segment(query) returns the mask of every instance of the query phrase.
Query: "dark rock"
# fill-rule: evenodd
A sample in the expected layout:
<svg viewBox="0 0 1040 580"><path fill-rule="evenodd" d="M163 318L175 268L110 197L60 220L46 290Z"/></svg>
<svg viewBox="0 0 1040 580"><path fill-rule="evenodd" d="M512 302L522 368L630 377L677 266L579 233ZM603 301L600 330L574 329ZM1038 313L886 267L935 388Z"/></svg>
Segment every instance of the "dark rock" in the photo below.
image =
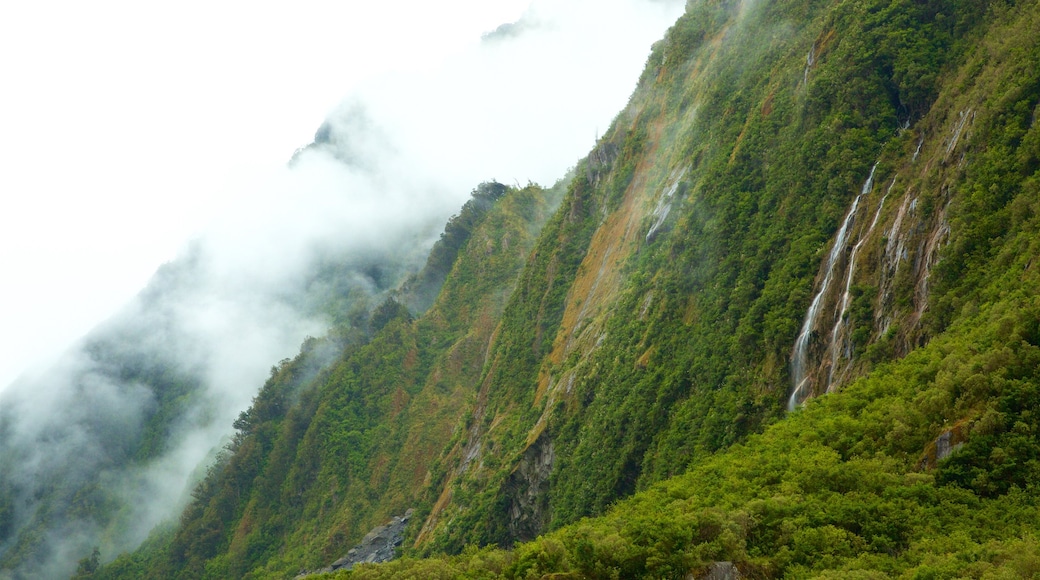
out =
<svg viewBox="0 0 1040 580"><path fill-rule="evenodd" d="M554 444L544 433L525 452L516 469L510 475L504 485L503 490L509 502L508 516L509 544L519 541L529 541L545 531L551 518L548 499L549 480L555 463Z"/></svg>
<svg viewBox="0 0 1040 580"><path fill-rule="evenodd" d="M349 550L346 555L336 560L329 566L315 571L303 572L296 576L294 580L302 578L312 574L327 573L342 569L349 570L359 563L380 563L392 560L397 557L396 549L403 541L404 530L414 510L410 509L403 515L394 517L388 522L371 530L363 539L361 543Z"/></svg>
<svg viewBox="0 0 1040 580"><path fill-rule="evenodd" d="M742 577L736 565L733 562L725 561L713 563L709 569L707 574L699 577L700 580L740 580ZM698 578L692 573L687 576L687 580L695 580Z"/></svg>
<svg viewBox="0 0 1040 580"><path fill-rule="evenodd" d="M952 430L949 430L942 433L936 440L936 461L940 461L950 456L954 452L965 444L961 441L953 444L953 438L954 434Z"/></svg>
<svg viewBox="0 0 1040 580"><path fill-rule="evenodd" d="M968 432L966 422L961 422L939 434L932 444L926 447L918 464L918 469L925 470L937 468L940 462L946 459L966 443Z"/></svg>

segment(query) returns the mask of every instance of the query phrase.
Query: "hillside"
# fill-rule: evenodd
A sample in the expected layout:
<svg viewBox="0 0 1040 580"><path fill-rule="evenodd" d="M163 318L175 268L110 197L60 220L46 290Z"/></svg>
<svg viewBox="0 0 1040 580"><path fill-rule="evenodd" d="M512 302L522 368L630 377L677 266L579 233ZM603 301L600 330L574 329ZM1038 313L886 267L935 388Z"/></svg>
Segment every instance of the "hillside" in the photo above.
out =
<svg viewBox="0 0 1040 580"><path fill-rule="evenodd" d="M654 48L629 104L567 181L550 191L533 186L505 191L457 251L433 256L451 267L429 311L408 311L409 289L423 286L421 275L373 312L369 336L347 348L313 379L305 376L311 349L279 366L236 425L237 436L197 489L179 522L156 532L142 548L101 568L94 577L287 577L334 562L376 525L414 508L402 561L341 573L354 577L702 577L719 561L729 561L746 577L1029 577L1040 572L1037 522L1040 445L1033 403L1040 385L1040 308L1036 262L1040 248L1040 6L1036 1L784 0L689 1L686 13Z"/></svg>
<svg viewBox="0 0 1040 580"><path fill-rule="evenodd" d="M141 575L139 556L144 559L150 574L159 577L241 577L258 565L279 576L306 567L317 568L339 557L359 534L416 503L440 450L459 432L455 427L473 405L474 392L468 388L479 374L497 320L539 228L559 200L559 193L534 186L516 190L494 183L478 188L463 210L450 221L422 271L405 283L402 292L376 308L370 320L371 339L347 348L313 379L303 372L321 341L312 341L297 358L276 368L247 411L236 420L236 437L196 491L177 528L157 535L162 550L151 554L149 544L128 560L122 558L103 570L107 574ZM405 306L440 276L444 284L430 308L418 319Z"/></svg>
<svg viewBox="0 0 1040 580"><path fill-rule="evenodd" d="M94 545L108 555L135 548L156 524L176 516L190 499L189 493L215 452L224 445L239 411L247 407L272 365L297 353L307 336L333 330L299 372L311 376L344 348L367 337L370 311L421 267L445 219L436 214L399 218L370 237L359 227L348 235L330 235L312 220L308 231L293 231L301 216L285 215L278 236L244 252L239 239L223 244L209 236L197 240L178 257L160 268L139 295L72 347L52 366L28 374L4 389L0 401L0 577L50 578L68 576ZM317 145L298 157L298 176L317 169L353 170ZM380 191L380 211L371 212L367 221L375 223L398 211L394 191ZM364 203L363 191L343 191L338 194Z"/></svg>

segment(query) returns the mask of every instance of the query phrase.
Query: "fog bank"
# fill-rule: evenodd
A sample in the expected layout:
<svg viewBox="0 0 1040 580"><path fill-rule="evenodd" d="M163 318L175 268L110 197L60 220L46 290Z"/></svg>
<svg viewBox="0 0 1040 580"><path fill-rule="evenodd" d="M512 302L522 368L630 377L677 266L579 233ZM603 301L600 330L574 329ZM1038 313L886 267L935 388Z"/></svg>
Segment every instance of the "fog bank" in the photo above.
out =
<svg viewBox="0 0 1040 580"><path fill-rule="evenodd" d="M480 181L553 183L588 150L632 92L650 46L680 13L683 3L642 0L534 2L515 19L489 26L431 60L423 31L438 21L411 22L407 10L381 30L389 32L365 46L342 52L319 75L335 77L353 61L366 61L387 47L425 64L395 67L355 81L345 99L330 108L313 144L270 165L243 163L239 156L256 129L184 142L207 153L201 168L152 161L129 181L138 196L162 201L119 216L134 227L123 231L120 245L150 245L149 228L164 229L168 220L190 222L191 243L179 242L176 258L159 270L141 293L54 362L22 375L0 398L0 517L0 570L14 567L16 575L61 576L97 544L106 559L137 545L154 525L177 514L190 475L231 431L231 422L248 404L277 361L294 355L306 336L320 336L330 327L375 304L420 264L445 222ZM35 327L75 326L61 305L91 299L75 284L63 284L50 311L27 309ZM104 232L109 223L85 211L76 221L94 221L88 231ZM280 112L268 109L250 120L261 129ZM71 233L58 242L73 255L80 239ZM56 151L49 159L59 169L69 153ZM12 294L3 302L9 311L19 299ZM316 65L304 56L298 65L309 70ZM29 252L22 238L12 253ZM428 16L430 8L416 8L415 18ZM135 147L125 145L110 152L117 155ZM17 325L5 329L14 341Z"/></svg>

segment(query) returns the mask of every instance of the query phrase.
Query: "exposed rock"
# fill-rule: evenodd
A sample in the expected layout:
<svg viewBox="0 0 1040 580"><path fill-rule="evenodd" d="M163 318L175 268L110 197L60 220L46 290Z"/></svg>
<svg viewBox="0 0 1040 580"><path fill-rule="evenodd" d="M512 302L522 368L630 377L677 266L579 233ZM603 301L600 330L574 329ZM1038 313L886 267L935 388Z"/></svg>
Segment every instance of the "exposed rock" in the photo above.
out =
<svg viewBox="0 0 1040 580"><path fill-rule="evenodd" d="M962 421L939 434L935 440L926 447L917 467L922 470L933 469L937 467L939 462L947 458L954 452L963 446L968 437L968 424Z"/></svg>
<svg viewBox="0 0 1040 580"><path fill-rule="evenodd" d="M349 570L359 563L377 563L391 561L397 556L396 549L403 541L404 530L414 510L410 509L403 515L394 517L388 522L371 530L363 539L361 543L349 550L346 555L333 562L330 566L314 571L304 571L297 575L294 580L303 578L315 574L328 573L342 569Z"/></svg>
<svg viewBox="0 0 1040 580"><path fill-rule="evenodd" d="M725 561L713 563L706 575L698 577L692 573L687 575L686 580L740 580L742 577L736 565L733 562Z"/></svg>
<svg viewBox="0 0 1040 580"><path fill-rule="evenodd" d="M548 490L549 480L555 460L555 452L553 442L543 434L527 450L517 467L504 483L504 492L509 499L508 528L512 541L522 541L531 540L546 529L549 519Z"/></svg>
<svg viewBox="0 0 1040 580"><path fill-rule="evenodd" d="M619 147L613 142L607 141L603 141L594 148L589 154L587 158L586 171L586 177L592 183L598 183L602 176L608 173L618 156L619 152Z"/></svg>
<svg viewBox="0 0 1040 580"><path fill-rule="evenodd" d="M964 445L963 441L954 443L953 437L954 433L951 429L942 433L936 440L936 461L941 461L950 456L953 452Z"/></svg>

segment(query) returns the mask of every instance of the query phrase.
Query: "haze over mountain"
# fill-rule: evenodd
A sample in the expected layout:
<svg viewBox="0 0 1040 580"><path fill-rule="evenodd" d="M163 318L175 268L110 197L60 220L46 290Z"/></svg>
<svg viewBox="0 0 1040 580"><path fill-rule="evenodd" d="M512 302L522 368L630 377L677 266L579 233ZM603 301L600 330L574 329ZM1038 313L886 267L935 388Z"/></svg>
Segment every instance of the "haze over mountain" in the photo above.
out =
<svg viewBox="0 0 1040 580"><path fill-rule="evenodd" d="M31 363L45 365L142 288L159 263L172 259L192 237L250 206L258 191L267 191L295 149L306 144L327 115L344 99L365 90L385 103L379 123L394 134L394 146L413 156L445 119L458 120L435 150L459 150L455 163L434 165L424 178L451 192L457 205L474 184L484 179L553 182L586 150L627 97L650 44L673 19L681 3L625 0L597 4L594 12L589 2L453 1L446 3L409 2L392 7L315 1L285 9L240 3L179 2L176 6L152 8L115 0L90 5L62 1L7 5L0 9L0 72L9 88L0 97L0 185L7 206L0 231L0 262L6 273L0 308L1 335L0 391ZM521 18L542 23L528 38L481 49L481 35ZM403 86L424 86L424 96L444 107L438 114L405 119ZM567 128L550 142L526 147L551 127ZM568 60L589 62L581 74L562 74ZM483 152L511 147L491 165ZM493 102L473 100L503 85ZM508 107L520 108L511 115L497 114ZM596 14L592 20L578 20L583 12ZM459 115L462 105L471 113L482 117ZM590 58L597 50L609 60Z"/></svg>
<svg viewBox="0 0 1040 580"><path fill-rule="evenodd" d="M4 501L0 502L3 567L21 575L54 576L73 569L85 546L100 544L109 552L132 548L185 501L188 477L220 445L274 363L292 355L308 335L323 336L330 326L351 327L421 264L443 225L476 183L493 176L518 182L560 178L629 94L648 47L681 8L676 2L597 3L595 26L579 16L589 7L576 1L477 10L464 21L437 27L428 7L414 7L407 22L361 11L339 14L308 5L284 21L272 11L218 11L210 21L191 3L161 15L126 6L98 6L98 13L16 14L6 22L39 20L43 40L19 33L5 41L48 48L46 38L66 41L66 50L46 54L40 66L78 84L82 98L40 126L9 134L7 190L24 193L5 233L3 265L18 284L5 291L4 334L11 341L9 377L22 359L38 365L4 390L1 414ZM295 123L277 119L288 87L307 93L310 104L348 87L350 96L331 110L308 149L269 145ZM611 56L610 66L588 66L584 75L560 75L561 54L580 62L594 51ZM158 271L138 297L126 298L141 281L141 265L178 249L174 259ZM505 38L492 34L504 13L524 23L525 33ZM14 75L38 92L51 85L32 81L40 73L13 62ZM124 305L70 349L64 345L119 302ZM7 113L42 110L29 97L16 93ZM202 37L184 56L171 52L181 35ZM260 29L285 31L276 52ZM390 39L402 47L358 56ZM60 149L38 135L69 135ZM564 137L543 141L558 124L566 127ZM421 102L401 90L424 86ZM183 88L177 82L205 82L206 90ZM55 343L29 350L34 337ZM78 45L84 48L69 65L64 59ZM224 38L246 22L245 36ZM309 39L301 52L290 40ZM519 121L497 116L514 109ZM62 259L87 263L67 269ZM80 67L101 73L86 79ZM613 37L623 25L624 43ZM492 163L488 151L503 153Z"/></svg>

